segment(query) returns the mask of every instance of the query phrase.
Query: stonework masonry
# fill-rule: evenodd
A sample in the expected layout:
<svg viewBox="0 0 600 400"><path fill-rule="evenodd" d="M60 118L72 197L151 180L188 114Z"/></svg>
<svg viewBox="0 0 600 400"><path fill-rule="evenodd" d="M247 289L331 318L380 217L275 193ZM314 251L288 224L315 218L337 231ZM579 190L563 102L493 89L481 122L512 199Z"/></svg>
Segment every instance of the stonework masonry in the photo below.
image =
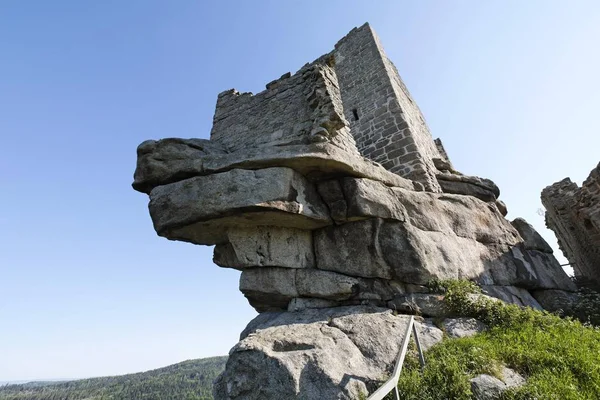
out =
<svg viewBox="0 0 600 400"><path fill-rule="evenodd" d="M555 232L560 247L575 271L575 275L583 281L592 281L596 284L600 284L600 163L590 174L581 187L567 178L544 189L542 193L542 201L546 209L546 225Z"/></svg>
<svg viewBox="0 0 600 400"><path fill-rule="evenodd" d="M239 93L234 90L227 91L219 95L210 140L222 144L230 151L271 142L285 144L325 140L317 133L321 132L330 137L335 137L334 130L346 125L336 143L346 149L351 148L359 151L361 155L380 164L388 170L406 178L420 182L427 191L442 192L435 177L436 171L432 160L440 156L422 115L402 81L395 67L385 54L377 36L369 24L353 30L336 44L335 50L306 65L294 75L285 74L279 79L268 84L266 90L255 95L251 93ZM314 88L313 81L323 82L320 88Z"/></svg>

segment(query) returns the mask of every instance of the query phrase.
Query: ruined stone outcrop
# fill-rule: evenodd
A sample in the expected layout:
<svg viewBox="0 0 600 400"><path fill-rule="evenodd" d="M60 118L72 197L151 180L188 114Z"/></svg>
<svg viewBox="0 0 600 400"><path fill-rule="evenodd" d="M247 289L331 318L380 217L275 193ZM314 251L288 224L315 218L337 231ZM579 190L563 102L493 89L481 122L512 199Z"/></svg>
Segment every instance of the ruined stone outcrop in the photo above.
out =
<svg viewBox="0 0 600 400"><path fill-rule="evenodd" d="M214 389L216 399L291 399L354 398L371 392L390 372L407 318L391 311L446 318L441 296L430 293L426 285L433 279L469 279L480 284L487 295L524 306L542 308L531 293L542 299L550 291L572 292L576 288L555 260L552 250L524 219L505 220L506 208L499 199L500 191L493 181L456 172L440 140L434 141L420 112L371 28L366 25L351 31L332 51L299 69L268 84L265 91L255 94L227 90L218 96L210 139L167 139L143 142L139 147L133 188L150 196L149 210L156 232L167 239L214 246L214 261L220 267L241 270L239 289L260 314L243 333ZM442 336L440 330L424 323L422 343L432 343Z"/></svg>
<svg viewBox="0 0 600 400"><path fill-rule="evenodd" d="M568 178L547 187L542 192L542 202L546 209L546 224L556 235L560 247L573 268L576 276L581 281L588 281L596 285L600 284L600 163L590 174L580 187Z"/></svg>

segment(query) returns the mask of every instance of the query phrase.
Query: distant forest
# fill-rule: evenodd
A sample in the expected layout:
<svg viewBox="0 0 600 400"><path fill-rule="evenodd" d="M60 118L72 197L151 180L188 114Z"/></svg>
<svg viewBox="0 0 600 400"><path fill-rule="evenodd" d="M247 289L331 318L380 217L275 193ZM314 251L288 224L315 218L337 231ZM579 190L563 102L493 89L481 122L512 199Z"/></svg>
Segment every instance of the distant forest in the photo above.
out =
<svg viewBox="0 0 600 400"><path fill-rule="evenodd" d="M212 382L224 369L227 357L213 357L204 359L190 360L162 368L145 372L119 376L94 378L62 382L35 382L23 384L0 386L0 400L209 400L213 399L212 394Z"/></svg>

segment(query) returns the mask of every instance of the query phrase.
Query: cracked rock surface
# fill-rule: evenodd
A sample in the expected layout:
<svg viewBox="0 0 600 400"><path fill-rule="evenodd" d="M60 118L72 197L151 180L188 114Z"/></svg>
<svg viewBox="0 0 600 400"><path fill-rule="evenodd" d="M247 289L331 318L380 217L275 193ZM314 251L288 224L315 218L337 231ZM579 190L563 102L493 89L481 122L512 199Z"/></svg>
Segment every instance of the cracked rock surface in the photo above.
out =
<svg viewBox="0 0 600 400"><path fill-rule="evenodd" d="M320 310L308 309L298 312L264 312L254 319L243 332L239 343L231 350L225 372L217 380L214 387L214 398L225 399L234 398L248 400L271 399L356 399L371 392L385 381L391 373L403 340L409 317L404 315L394 315L391 310L364 306L325 308ZM442 339L442 332L430 324L417 323L417 328L423 344L428 347Z"/></svg>

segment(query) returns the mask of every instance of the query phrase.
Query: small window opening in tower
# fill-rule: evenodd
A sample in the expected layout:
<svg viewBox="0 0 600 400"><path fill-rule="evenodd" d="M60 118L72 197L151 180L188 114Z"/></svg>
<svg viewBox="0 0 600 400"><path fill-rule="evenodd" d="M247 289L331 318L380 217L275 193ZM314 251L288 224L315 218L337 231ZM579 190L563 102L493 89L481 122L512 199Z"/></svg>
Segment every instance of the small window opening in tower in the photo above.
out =
<svg viewBox="0 0 600 400"><path fill-rule="evenodd" d="M354 119L354 121L358 121L359 119L359 117L357 109L356 108L352 110L353 115Z"/></svg>
<svg viewBox="0 0 600 400"><path fill-rule="evenodd" d="M593 225L591 221L591 220L586 218L585 220L584 218L584 227L589 230L593 229Z"/></svg>

